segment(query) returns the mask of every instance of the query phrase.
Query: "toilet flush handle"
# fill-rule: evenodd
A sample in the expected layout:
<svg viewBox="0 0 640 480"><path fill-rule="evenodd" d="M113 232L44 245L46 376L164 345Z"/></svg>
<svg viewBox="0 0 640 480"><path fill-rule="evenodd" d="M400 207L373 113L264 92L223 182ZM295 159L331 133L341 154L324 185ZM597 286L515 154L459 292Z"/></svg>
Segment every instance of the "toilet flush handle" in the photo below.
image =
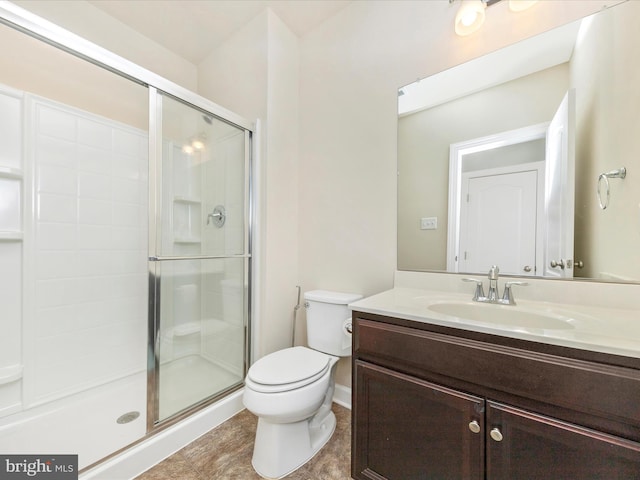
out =
<svg viewBox="0 0 640 480"><path fill-rule="evenodd" d="M352 323L346 323L345 326L345 330L350 334L352 334L353 330Z"/></svg>

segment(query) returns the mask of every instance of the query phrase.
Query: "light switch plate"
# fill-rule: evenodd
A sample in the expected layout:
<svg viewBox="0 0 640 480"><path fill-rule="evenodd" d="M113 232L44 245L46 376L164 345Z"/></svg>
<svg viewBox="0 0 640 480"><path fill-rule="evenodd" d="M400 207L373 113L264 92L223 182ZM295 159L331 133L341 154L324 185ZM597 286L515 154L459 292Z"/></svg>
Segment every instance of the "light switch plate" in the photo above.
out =
<svg viewBox="0 0 640 480"><path fill-rule="evenodd" d="M437 229L437 217L424 217L422 218L421 219L421 229L424 230L433 230Z"/></svg>

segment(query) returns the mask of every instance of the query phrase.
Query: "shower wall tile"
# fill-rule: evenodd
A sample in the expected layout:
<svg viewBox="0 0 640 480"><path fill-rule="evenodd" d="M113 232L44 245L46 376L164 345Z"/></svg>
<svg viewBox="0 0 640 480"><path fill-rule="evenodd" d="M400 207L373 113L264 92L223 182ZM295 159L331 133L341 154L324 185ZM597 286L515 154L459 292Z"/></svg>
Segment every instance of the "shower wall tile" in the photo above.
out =
<svg viewBox="0 0 640 480"><path fill-rule="evenodd" d="M112 150L112 129L110 125L107 125L101 122L76 117L77 127L77 142L80 144L86 145L110 151Z"/></svg>
<svg viewBox="0 0 640 480"><path fill-rule="evenodd" d="M36 114L36 121L38 136L52 137L56 139L65 140L74 143L76 142L76 126L77 118L76 116L61 109L53 108L38 108Z"/></svg>
<svg viewBox="0 0 640 480"><path fill-rule="evenodd" d="M131 157L133 159L146 158L148 146L145 138L143 142L141 142L140 136L132 133L120 130L113 130L113 151L120 154L124 154Z"/></svg>
<svg viewBox="0 0 640 480"><path fill-rule="evenodd" d="M111 151L106 150L85 145L77 145L78 169L85 172L89 172L104 175L109 175L111 170Z"/></svg>
<svg viewBox="0 0 640 480"><path fill-rule="evenodd" d="M76 147L75 143L55 138L50 138L43 136L39 136L35 142L35 153L41 165L54 165L71 168L75 168L77 159Z"/></svg>
<svg viewBox="0 0 640 480"><path fill-rule="evenodd" d="M65 223L77 223L77 215L76 198L71 196L66 196L44 193L40 193L38 199L37 220L40 222Z"/></svg>
<svg viewBox="0 0 640 480"><path fill-rule="evenodd" d="M55 194L68 195L75 196L77 192L77 179L75 169L57 165L42 165L38 172L37 183L37 191Z"/></svg>
<svg viewBox="0 0 640 480"><path fill-rule="evenodd" d="M76 298L75 293L77 282L75 278L59 278L48 280L38 280L36 283L36 306L38 309L73 304Z"/></svg>
<svg viewBox="0 0 640 480"><path fill-rule="evenodd" d="M83 172L78 173L78 194L80 198L90 198L107 200L111 199L112 180L109 176Z"/></svg>
<svg viewBox="0 0 640 480"><path fill-rule="evenodd" d="M97 225L82 225L78 225L78 248L81 250L109 250L112 244L111 237L112 230L109 226Z"/></svg>
<svg viewBox="0 0 640 480"><path fill-rule="evenodd" d="M128 179L118 178L113 178L112 195L112 199L115 201L125 203L137 203L139 200L139 181L133 181Z"/></svg>
<svg viewBox="0 0 640 480"><path fill-rule="evenodd" d="M30 359L25 365L25 400L28 407L146 369L147 277L147 134L131 128L69 107L64 107L39 99L32 99L30 112L34 113L34 161L36 216L33 222L31 247L35 266L32 282L34 294L28 324L25 329Z"/></svg>
<svg viewBox="0 0 640 480"><path fill-rule="evenodd" d="M40 223L36 225L35 241L37 250L45 251L48 250L75 250L78 244L77 235L77 225L73 224Z"/></svg>
<svg viewBox="0 0 640 480"><path fill-rule="evenodd" d="M117 155L113 157L112 170L112 174L116 177L120 177L135 181L139 180L141 176L141 172L136 158L128 155Z"/></svg>
<svg viewBox="0 0 640 480"><path fill-rule="evenodd" d="M140 243L140 230L136 228L116 227L115 226L111 228L112 234L112 248L116 250L136 250Z"/></svg>
<svg viewBox="0 0 640 480"><path fill-rule="evenodd" d="M77 274L78 257L75 252L68 250L58 250L54 251L48 250L41 250L36 253L36 273L37 277L44 280L49 279L63 278L72 277Z"/></svg>
<svg viewBox="0 0 640 480"><path fill-rule="evenodd" d="M111 225L112 221L112 211L113 203L108 201L90 198L78 198L78 214L79 222L83 224L104 225Z"/></svg>
<svg viewBox="0 0 640 480"><path fill-rule="evenodd" d="M99 251L91 250L86 250L84 251L73 252L77 259L77 266L75 270L75 275L82 277L96 275L108 275L118 273L113 264L114 253Z"/></svg>
<svg viewBox="0 0 640 480"><path fill-rule="evenodd" d="M115 252L110 254L110 266L113 270L113 274L123 274L145 272L146 276L147 262L146 257L141 257L138 250L136 251L125 251Z"/></svg>
<svg viewBox="0 0 640 480"><path fill-rule="evenodd" d="M112 323L115 316L117 309L113 300L104 300L95 302L85 302L75 305L75 319L74 317L75 330L95 331L96 328L107 326Z"/></svg>
<svg viewBox="0 0 640 480"><path fill-rule="evenodd" d="M113 202L113 225L118 226L132 226L130 227L138 226L143 221L147 219L142 217L140 205L136 204L128 204Z"/></svg>

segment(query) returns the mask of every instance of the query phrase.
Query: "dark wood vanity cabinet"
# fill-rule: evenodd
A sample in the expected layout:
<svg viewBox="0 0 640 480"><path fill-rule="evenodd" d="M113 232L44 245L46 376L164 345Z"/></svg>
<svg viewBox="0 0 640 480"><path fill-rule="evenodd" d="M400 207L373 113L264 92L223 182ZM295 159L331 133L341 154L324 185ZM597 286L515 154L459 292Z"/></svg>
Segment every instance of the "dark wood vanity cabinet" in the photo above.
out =
<svg viewBox="0 0 640 480"><path fill-rule="evenodd" d="M484 422L484 399L466 394L364 362L356 362L356 376L359 387L356 426L358 434L352 453L356 459L367 459L356 478L423 479L431 478L435 479L460 478L479 480L484 478L484 441L481 432ZM478 434L471 434L468 425L476 421Z"/></svg>
<svg viewBox="0 0 640 480"><path fill-rule="evenodd" d="M369 314L354 312L353 391L352 414L352 475L353 479L398 480L623 480L640 479L640 360L559 347Z"/></svg>

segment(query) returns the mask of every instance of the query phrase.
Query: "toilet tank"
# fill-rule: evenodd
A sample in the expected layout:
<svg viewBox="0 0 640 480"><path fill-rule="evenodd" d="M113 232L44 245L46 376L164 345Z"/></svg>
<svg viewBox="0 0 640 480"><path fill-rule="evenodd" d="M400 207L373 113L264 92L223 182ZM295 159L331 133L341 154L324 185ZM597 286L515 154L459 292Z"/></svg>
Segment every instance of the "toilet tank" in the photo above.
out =
<svg viewBox="0 0 640 480"><path fill-rule="evenodd" d="M322 290L315 290L304 293L306 311L307 333L307 342L310 348L335 356L344 357L351 355L351 335L346 329L351 322L351 312L347 305L361 298L359 294L335 292Z"/></svg>

